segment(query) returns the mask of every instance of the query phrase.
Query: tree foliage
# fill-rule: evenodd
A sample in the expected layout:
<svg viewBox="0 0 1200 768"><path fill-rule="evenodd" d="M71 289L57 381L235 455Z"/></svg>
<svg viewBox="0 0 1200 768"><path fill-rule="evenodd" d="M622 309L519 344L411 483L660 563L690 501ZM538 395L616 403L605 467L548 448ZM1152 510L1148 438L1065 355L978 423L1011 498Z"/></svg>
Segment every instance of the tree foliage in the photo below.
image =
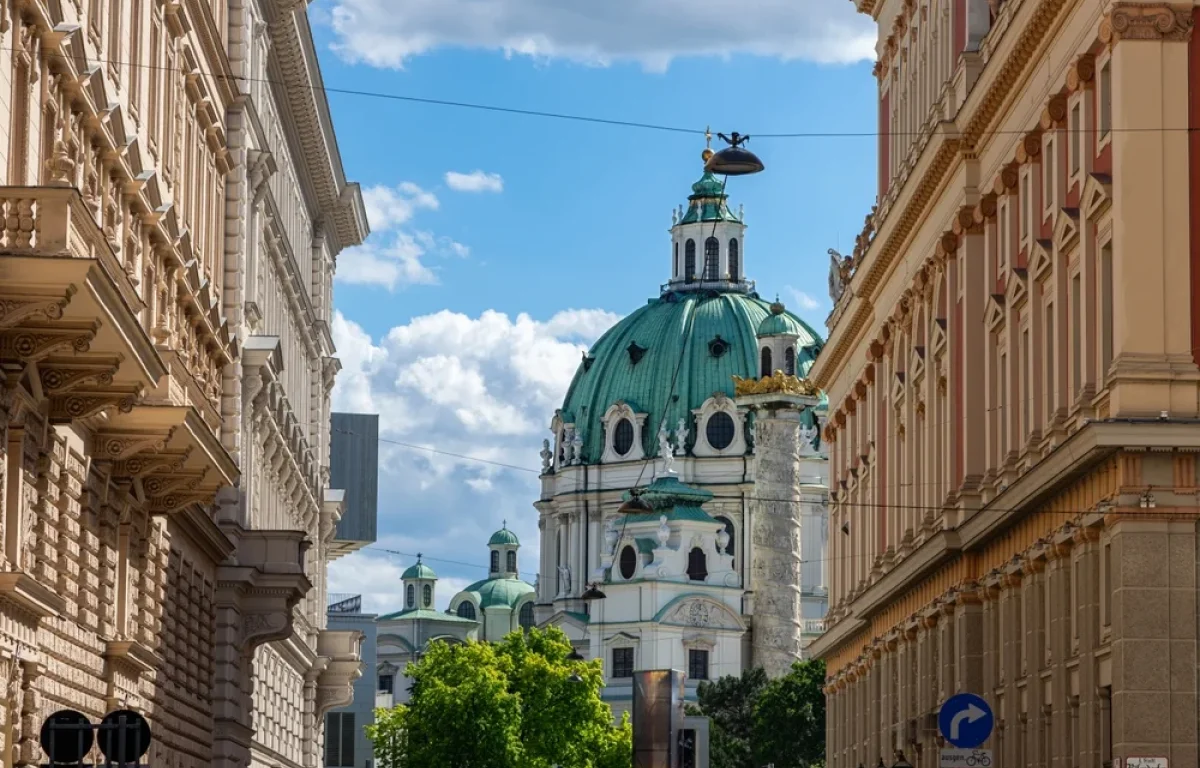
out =
<svg viewBox="0 0 1200 768"><path fill-rule="evenodd" d="M757 768L751 746L755 706L762 691L768 684L768 679L762 668L753 668L744 671L740 677L726 676L710 682L702 681L697 688L698 705L689 709L710 718L710 763L715 768Z"/></svg>
<svg viewBox="0 0 1200 768"><path fill-rule="evenodd" d="M825 742L825 698L822 690L825 678L825 666L822 660L795 662L791 671L786 675L769 683L759 696L754 714L753 741L755 760L760 764L774 763L775 768L813 768L824 764Z"/></svg>
<svg viewBox="0 0 1200 768"><path fill-rule="evenodd" d="M822 661L795 662L789 674L775 680L769 680L761 669L746 670L740 677L728 676L712 682L701 683L697 690L698 705L689 710L710 718L710 759L712 768L752 768L773 763L776 768L816 768L823 765L825 743L825 702L822 690L826 670Z"/></svg>
<svg viewBox="0 0 1200 768"><path fill-rule="evenodd" d="M627 718L613 727L611 710L599 697L604 678L599 662L573 662L566 659L572 648L562 631L552 627L545 631L515 632L499 643L431 644L424 658L407 669L414 681L410 703L376 714L376 724L368 729L380 768L552 768L628 768L631 764L631 731Z"/></svg>

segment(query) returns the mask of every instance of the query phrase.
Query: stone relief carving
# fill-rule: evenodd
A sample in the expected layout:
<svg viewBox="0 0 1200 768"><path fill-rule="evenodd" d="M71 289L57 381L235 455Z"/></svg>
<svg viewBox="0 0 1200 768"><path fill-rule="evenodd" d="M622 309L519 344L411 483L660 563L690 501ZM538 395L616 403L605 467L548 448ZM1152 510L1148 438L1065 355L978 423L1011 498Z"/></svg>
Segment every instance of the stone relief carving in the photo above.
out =
<svg viewBox="0 0 1200 768"><path fill-rule="evenodd" d="M696 599L683 601L671 612L669 621L695 627L726 629L736 629L737 625L730 617L727 611L709 601Z"/></svg>

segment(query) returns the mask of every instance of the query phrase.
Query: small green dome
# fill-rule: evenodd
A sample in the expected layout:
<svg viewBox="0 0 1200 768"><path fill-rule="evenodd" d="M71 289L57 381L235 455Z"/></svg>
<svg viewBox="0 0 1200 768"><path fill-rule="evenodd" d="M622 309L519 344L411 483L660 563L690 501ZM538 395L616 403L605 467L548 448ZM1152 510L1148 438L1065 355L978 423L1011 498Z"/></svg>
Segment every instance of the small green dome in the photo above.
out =
<svg viewBox="0 0 1200 768"><path fill-rule="evenodd" d="M709 197L722 196L724 193L724 184L713 174L707 171L700 179L692 185L692 191L695 196L704 196Z"/></svg>
<svg viewBox="0 0 1200 768"><path fill-rule="evenodd" d="M533 586L519 579L501 578L493 578L480 581L470 585L463 592L472 594L476 599L480 607L484 609L497 606L505 606L512 609L520 599L535 592Z"/></svg>
<svg viewBox="0 0 1200 768"><path fill-rule="evenodd" d="M433 569L422 563L419 558L417 563L405 570L402 575L402 580L431 579L436 579L437 577Z"/></svg>
<svg viewBox="0 0 1200 768"><path fill-rule="evenodd" d="M518 537L512 531L508 530L505 523L503 527L492 535L488 542L488 546L520 546Z"/></svg>
<svg viewBox="0 0 1200 768"><path fill-rule="evenodd" d="M741 219L729 209L723 183L714 174L706 172L692 187L693 194L688 198L690 206L678 223L682 225L700 222L724 221L736 223L741 223Z"/></svg>
<svg viewBox="0 0 1200 768"><path fill-rule="evenodd" d="M770 307L770 314L765 317L759 325L757 331L757 337L784 335L800 337L806 337L808 333L800 320L786 311L784 305L777 300Z"/></svg>

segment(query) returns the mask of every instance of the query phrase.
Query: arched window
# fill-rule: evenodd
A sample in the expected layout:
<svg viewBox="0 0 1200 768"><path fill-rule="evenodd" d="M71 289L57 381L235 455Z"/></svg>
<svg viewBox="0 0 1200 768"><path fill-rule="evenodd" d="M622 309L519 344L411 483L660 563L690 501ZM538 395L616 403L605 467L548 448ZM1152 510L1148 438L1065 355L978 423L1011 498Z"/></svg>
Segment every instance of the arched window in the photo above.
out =
<svg viewBox="0 0 1200 768"><path fill-rule="evenodd" d="M677 279L680 275L679 246L678 242L674 242L674 274Z"/></svg>
<svg viewBox="0 0 1200 768"><path fill-rule="evenodd" d="M506 570L509 572L517 572L517 555L515 551L508 551L506 555Z"/></svg>
<svg viewBox="0 0 1200 768"><path fill-rule="evenodd" d="M685 246L685 267L684 276L687 281L691 281L695 279L696 271L696 247L694 239L687 239Z"/></svg>
<svg viewBox="0 0 1200 768"><path fill-rule="evenodd" d="M771 376L773 372L772 369L772 357L770 347L764 347L761 352L761 375L764 377Z"/></svg>
<svg viewBox="0 0 1200 768"><path fill-rule="evenodd" d="M416 599L415 594L415 586L411 584L406 587L406 607L410 609L415 607Z"/></svg>
<svg viewBox="0 0 1200 768"><path fill-rule="evenodd" d="M429 608L432 604L432 586L427 584L423 586L423 607Z"/></svg>
<svg viewBox="0 0 1200 768"><path fill-rule="evenodd" d="M697 581L702 581L706 580L708 574L706 564L706 557L704 553L700 548L697 547L690 550L688 557L687 573L690 580Z"/></svg>
<svg viewBox="0 0 1200 768"><path fill-rule="evenodd" d="M730 278L735 281L740 279L740 257L738 239L734 238L729 241L728 250L728 261Z"/></svg>
<svg viewBox="0 0 1200 768"><path fill-rule="evenodd" d="M520 627L526 630L533 628L534 624L534 607L532 602L526 602L520 609L518 619Z"/></svg>
<svg viewBox="0 0 1200 768"><path fill-rule="evenodd" d="M500 564L500 552L493 550L490 556L490 570L494 573L499 572Z"/></svg>
<svg viewBox="0 0 1200 768"><path fill-rule="evenodd" d="M458 605L457 610L458 617L471 620L476 620L476 614L474 606L471 602L465 600Z"/></svg>
<svg viewBox="0 0 1200 768"><path fill-rule="evenodd" d="M719 241L714 237L709 237L705 243L705 258L703 280L715 280L719 279Z"/></svg>
<svg viewBox="0 0 1200 768"><path fill-rule="evenodd" d="M632 578L636 572L637 558L635 549L631 546L627 546L622 549L620 557L620 573L622 577L627 580Z"/></svg>
<svg viewBox="0 0 1200 768"><path fill-rule="evenodd" d="M719 411L709 417L705 429L707 441L712 448L719 451L729 447L734 440L736 427L733 419L727 412Z"/></svg>
<svg viewBox="0 0 1200 768"><path fill-rule="evenodd" d="M628 419L624 418L618 421L614 429L613 444L614 451L620 456L624 456L630 452L632 448L634 439L634 431L632 422Z"/></svg>
<svg viewBox="0 0 1200 768"><path fill-rule="evenodd" d="M785 350L785 359L784 372L789 375L795 375L796 371L795 362L795 352L794 348L789 346Z"/></svg>
<svg viewBox="0 0 1200 768"><path fill-rule="evenodd" d="M725 555L735 555L735 529L731 520L723 516L714 517L717 522L722 524L728 536L728 542L724 550Z"/></svg>

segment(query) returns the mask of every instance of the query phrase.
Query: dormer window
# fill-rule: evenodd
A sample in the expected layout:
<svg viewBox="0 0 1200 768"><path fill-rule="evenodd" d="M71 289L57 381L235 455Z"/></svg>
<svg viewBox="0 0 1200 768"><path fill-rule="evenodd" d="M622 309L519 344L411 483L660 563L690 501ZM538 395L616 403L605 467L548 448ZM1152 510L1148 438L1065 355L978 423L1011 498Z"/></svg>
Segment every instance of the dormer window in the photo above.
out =
<svg viewBox="0 0 1200 768"><path fill-rule="evenodd" d="M624 456L628 454L632 448L634 437L634 431L633 426L629 419L622 419L618 421L614 430L613 447L615 452L620 456Z"/></svg>
<svg viewBox="0 0 1200 768"><path fill-rule="evenodd" d="M728 413L719 411L709 417L706 427L706 437L710 446L719 451L726 449L733 442L736 430L735 423Z"/></svg>
<svg viewBox="0 0 1200 768"><path fill-rule="evenodd" d="M745 414L738 409L734 401L722 392L718 392L693 411L697 428L697 438L693 447L693 454L699 457L731 456L744 454L747 448L744 427Z"/></svg>
<svg viewBox="0 0 1200 768"><path fill-rule="evenodd" d="M471 620L476 620L476 613L474 605L470 602L465 600L457 607L457 613L458 617Z"/></svg>

